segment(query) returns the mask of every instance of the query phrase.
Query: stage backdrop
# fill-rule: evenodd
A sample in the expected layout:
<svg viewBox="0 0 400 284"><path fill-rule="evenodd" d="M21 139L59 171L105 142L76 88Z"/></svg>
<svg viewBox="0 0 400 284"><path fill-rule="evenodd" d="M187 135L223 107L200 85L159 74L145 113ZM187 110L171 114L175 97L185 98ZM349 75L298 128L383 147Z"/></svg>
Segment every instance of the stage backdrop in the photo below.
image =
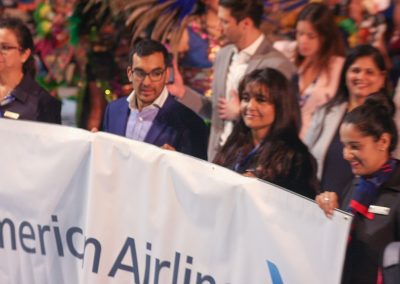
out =
<svg viewBox="0 0 400 284"><path fill-rule="evenodd" d="M339 283L351 217L337 211L332 219L327 219L313 202L280 188L253 178L244 177L221 167L177 153L159 149L150 145L103 133L92 133L73 128L0 119L0 283L69 283L185 283L220 284L293 283Z"/></svg>

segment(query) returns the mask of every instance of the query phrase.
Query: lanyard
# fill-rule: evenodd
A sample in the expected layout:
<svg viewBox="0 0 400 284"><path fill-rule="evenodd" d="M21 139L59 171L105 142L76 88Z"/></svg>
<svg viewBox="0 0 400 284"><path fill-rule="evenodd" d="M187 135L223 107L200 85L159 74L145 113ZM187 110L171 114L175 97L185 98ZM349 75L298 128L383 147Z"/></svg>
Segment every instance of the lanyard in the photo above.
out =
<svg viewBox="0 0 400 284"><path fill-rule="evenodd" d="M234 167L234 170L239 173L241 173L248 169L246 169L246 167L254 156L256 155L259 148L259 145L258 145L255 147L242 159L243 154L242 153L242 152L239 153L237 161Z"/></svg>

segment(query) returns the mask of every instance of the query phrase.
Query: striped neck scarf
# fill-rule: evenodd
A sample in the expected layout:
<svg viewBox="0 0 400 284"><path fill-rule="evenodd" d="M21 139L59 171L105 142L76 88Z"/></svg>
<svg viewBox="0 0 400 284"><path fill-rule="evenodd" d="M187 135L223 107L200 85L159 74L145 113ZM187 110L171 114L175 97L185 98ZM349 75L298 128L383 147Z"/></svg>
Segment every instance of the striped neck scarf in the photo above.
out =
<svg viewBox="0 0 400 284"><path fill-rule="evenodd" d="M379 192L379 188L384 182L388 180L391 174L396 168L396 161L393 159L389 159L378 171L371 176L367 177L361 176L358 184L355 189L352 199L347 209L347 211L354 214L359 213L365 217L371 220L374 218L374 214L368 211L370 205L375 201L377 196Z"/></svg>

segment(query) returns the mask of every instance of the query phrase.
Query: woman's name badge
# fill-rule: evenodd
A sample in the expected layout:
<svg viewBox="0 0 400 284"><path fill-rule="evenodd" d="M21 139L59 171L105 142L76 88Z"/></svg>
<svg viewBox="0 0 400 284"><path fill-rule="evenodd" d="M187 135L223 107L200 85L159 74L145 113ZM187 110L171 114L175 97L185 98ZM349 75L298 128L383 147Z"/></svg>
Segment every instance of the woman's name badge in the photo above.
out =
<svg viewBox="0 0 400 284"><path fill-rule="evenodd" d="M374 205L370 205L368 209L368 212L381 215L389 215L390 211L390 208L386 207L378 206Z"/></svg>
<svg viewBox="0 0 400 284"><path fill-rule="evenodd" d="M17 113L9 111L5 111L3 116L11 119L18 119L20 115Z"/></svg>

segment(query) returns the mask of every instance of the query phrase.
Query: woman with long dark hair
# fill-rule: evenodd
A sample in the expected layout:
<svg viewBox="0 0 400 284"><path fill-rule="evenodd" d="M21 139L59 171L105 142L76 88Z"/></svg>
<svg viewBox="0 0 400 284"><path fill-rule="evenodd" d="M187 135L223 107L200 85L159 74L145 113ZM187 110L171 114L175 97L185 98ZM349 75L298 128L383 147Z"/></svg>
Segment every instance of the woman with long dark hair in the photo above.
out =
<svg viewBox="0 0 400 284"><path fill-rule="evenodd" d="M298 134L300 127L300 112L297 100L288 80L280 73L273 69L268 68L261 70L256 70L245 76L239 85L239 92L241 115L240 119L235 126L227 141L215 158L214 162L218 164L229 168L239 173L260 178L276 184L308 197L313 198L317 192L318 186L316 178L316 166L315 161L304 144L299 140Z"/></svg>
<svg viewBox="0 0 400 284"><path fill-rule="evenodd" d="M341 75L338 91L332 100L316 111L313 117L312 123L305 141L318 164L318 170L317 175L321 182L321 188L327 190L337 192L340 196L343 189L353 178L353 175L349 165L342 157L343 146L340 142L339 133L339 127L346 113L358 106L364 103L368 96L380 91L384 94L388 95L386 86L387 76L384 59L379 50L369 45L362 45L353 49L346 58Z"/></svg>
<svg viewBox="0 0 400 284"><path fill-rule="evenodd" d="M295 63L299 70L299 99L302 117L302 125L300 137L304 138L309 128L312 115L316 109L324 104L334 96L338 87L340 74L344 61L344 45L337 26L335 22L333 14L325 4L321 3L310 3L304 7L297 18L296 31L296 38L297 46L295 54Z"/></svg>

